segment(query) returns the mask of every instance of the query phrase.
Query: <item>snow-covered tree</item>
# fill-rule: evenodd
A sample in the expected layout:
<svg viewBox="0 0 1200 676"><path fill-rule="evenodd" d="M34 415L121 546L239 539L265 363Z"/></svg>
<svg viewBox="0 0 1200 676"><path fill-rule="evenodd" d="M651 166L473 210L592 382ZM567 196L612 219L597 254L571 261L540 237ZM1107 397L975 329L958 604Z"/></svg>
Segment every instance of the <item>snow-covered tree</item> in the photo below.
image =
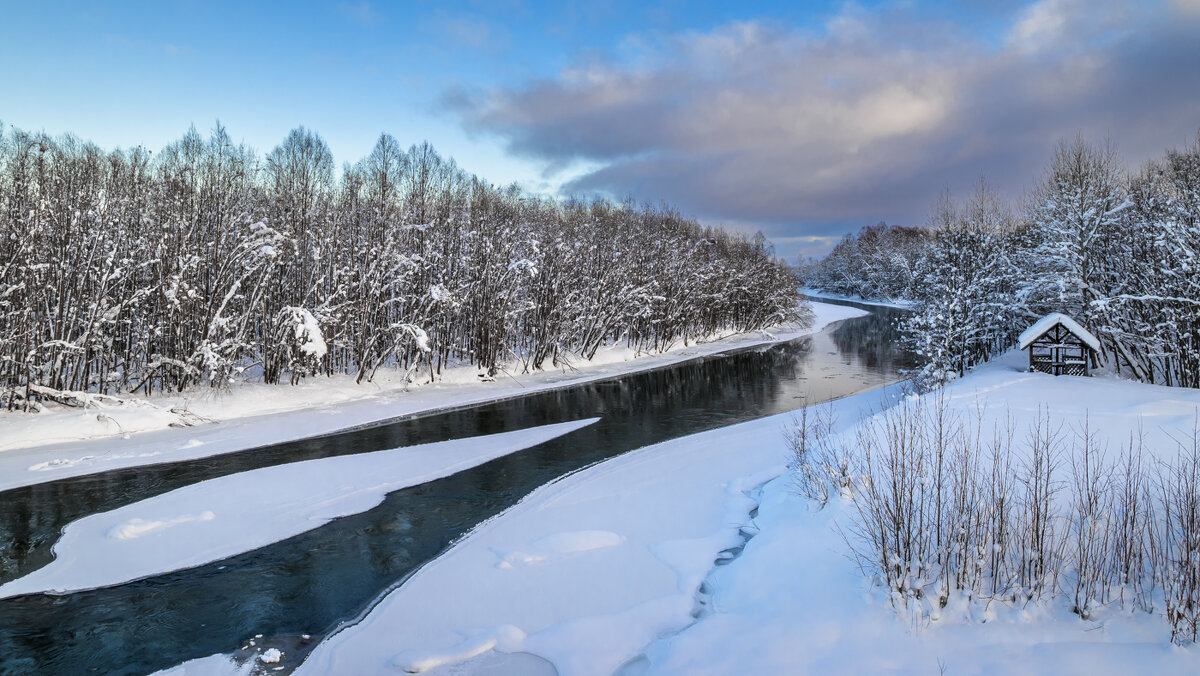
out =
<svg viewBox="0 0 1200 676"><path fill-rule="evenodd" d="M1043 183L1034 197L1028 217L1033 237L1029 271L1025 278L1025 298L1040 314L1056 311L1074 317L1089 329L1096 329L1095 304L1110 295L1120 278L1109 259L1123 223L1122 212L1129 206L1125 196L1125 182L1121 174L1115 150L1111 146L1095 147L1076 137L1073 141L1061 143L1056 150Z"/></svg>
<svg viewBox="0 0 1200 676"><path fill-rule="evenodd" d="M964 207L957 206L948 194L942 197L931 223L933 242L927 254L917 266L913 287L918 304L914 313L901 325L908 343L924 362L923 376L930 385L963 375L968 368L1007 348L1018 331L1015 319L1019 313L1016 297L1017 271L1008 244L1014 218L982 181L978 190Z"/></svg>
<svg viewBox="0 0 1200 676"><path fill-rule="evenodd" d="M403 150L395 138L383 134L368 157L335 175L329 148L315 132L298 127L264 159L234 143L219 123L207 139L194 129L153 156L143 149L108 153L71 136L56 138L16 131L0 135L0 406L36 410L45 399L85 405L93 397L226 385L245 374L259 373L268 382L332 373L353 373L361 381L390 366L434 379L451 363L475 364L489 377L508 362L534 369L592 357L601 346L619 341L650 351L723 330L752 329L800 317L795 281L763 242L703 227L667 208L603 201L558 203L471 177L425 143Z"/></svg>

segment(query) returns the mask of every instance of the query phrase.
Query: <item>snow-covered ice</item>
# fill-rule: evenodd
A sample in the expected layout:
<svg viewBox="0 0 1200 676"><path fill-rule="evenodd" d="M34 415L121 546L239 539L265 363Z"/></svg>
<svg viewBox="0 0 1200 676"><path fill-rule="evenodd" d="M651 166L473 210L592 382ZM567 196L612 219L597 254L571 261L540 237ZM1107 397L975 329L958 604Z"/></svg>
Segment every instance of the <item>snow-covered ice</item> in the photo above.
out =
<svg viewBox="0 0 1200 676"><path fill-rule="evenodd" d="M254 664L251 660L240 665L228 656L219 654L191 660L170 668L156 672L151 676L249 676L254 670Z"/></svg>
<svg viewBox="0 0 1200 676"><path fill-rule="evenodd" d="M401 372L380 372L374 383L355 384L353 376L309 378L298 386L243 384L224 394L203 388L172 397L156 397L98 409L60 409L33 415L0 411L0 490L127 467L194 459L323 434L419 412L487 402L657 368L711 354L790 340L819 331L832 322L867 314L860 309L814 302L815 322L811 328L787 327L722 337L687 346L679 345L662 354L639 354L621 346L602 348L591 361L577 360L570 369L497 376L495 382L480 382L475 368L450 369L438 383L417 386L406 383ZM193 422L214 421L192 427L176 428L182 414Z"/></svg>
<svg viewBox="0 0 1200 676"><path fill-rule="evenodd" d="M67 525L60 540L53 546L54 560L42 568L0 586L0 598L43 591L62 592L107 586L223 559L318 527L335 518L368 510L381 502L387 493L443 477L569 433L599 420L594 418L497 434L353 455L330 457L262 468L200 482L110 511L88 516ZM596 535L541 545L546 552L596 547Z"/></svg>

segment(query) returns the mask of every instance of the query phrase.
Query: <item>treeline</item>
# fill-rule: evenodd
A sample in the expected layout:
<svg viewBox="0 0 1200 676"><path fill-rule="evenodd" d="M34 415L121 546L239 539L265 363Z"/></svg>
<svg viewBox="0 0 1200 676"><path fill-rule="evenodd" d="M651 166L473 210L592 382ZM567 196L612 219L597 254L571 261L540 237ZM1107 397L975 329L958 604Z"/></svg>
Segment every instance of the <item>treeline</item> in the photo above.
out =
<svg viewBox="0 0 1200 676"><path fill-rule="evenodd" d="M131 392L179 391L200 384L223 386L243 374L272 382L318 374L350 373L369 380L380 367L398 367L433 378L451 363L475 364L488 375L513 362L525 370L592 357L602 345L619 341L652 352L724 330L751 330L802 317L794 279L761 236L749 239L699 225L670 209L604 201L555 201L492 185L466 173L425 144L405 148L385 133L368 157L335 173L331 152L319 135L299 127L264 158L236 143L219 125L207 140L193 130L155 155L141 148L109 153L71 136L56 138L14 130L0 136L0 405L35 410L44 399L73 403Z"/></svg>
<svg viewBox="0 0 1200 676"><path fill-rule="evenodd" d="M827 292L870 300L900 300L908 298L918 263L927 251L931 233L926 228L889 225L885 222L863 227L859 232L845 235L827 256L801 264L801 273L808 284Z"/></svg>
<svg viewBox="0 0 1200 676"><path fill-rule="evenodd" d="M1076 318L1102 341L1102 360L1119 372L1147 382L1200 388L1200 140L1184 150L1173 150L1133 174L1122 171L1115 151L1077 139L1059 145L1042 183L1023 209L1013 209L997 200L984 184L963 204L943 196L924 232L878 225L844 239L829 257L809 264L802 273L810 286L871 298L903 298L915 301L916 311L903 327L908 341L926 361L924 375L932 384L963 373L967 368L1013 346L1019 333L1036 319L1056 310Z"/></svg>

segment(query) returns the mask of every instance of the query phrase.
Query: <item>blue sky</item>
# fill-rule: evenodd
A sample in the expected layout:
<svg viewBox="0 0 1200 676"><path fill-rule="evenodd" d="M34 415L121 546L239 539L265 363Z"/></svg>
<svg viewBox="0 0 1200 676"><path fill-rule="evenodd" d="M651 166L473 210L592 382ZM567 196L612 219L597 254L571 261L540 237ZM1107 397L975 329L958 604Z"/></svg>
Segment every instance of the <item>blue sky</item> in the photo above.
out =
<svg viewBox="0 0 1200 676"><path fill-rule="evenodd" d="M1130 166L1193 140L1200 127L1200 0L1175 0L1146 4L1074 0L966 3L720 2L518 2L398 3L378 1L337 3L183 2L116 3L3 3L0 14L0 121L26 129L74 133L107 148L141 145L157 150L194 124L203 132L219 119L234 137L266 153L298 124L324 136L339 162L361 159L384 130L406 144L427 140L467 169L497 183L519 182L533 191L609 195L669 201L704 221L768 233L781 254L819 253L844 232L881 220L914 225L944 187L962 193L982 175L1015 200L1036 180L1057 139L1076 134L1113 140Z"/></svg>
<svg viewBox="0 0 1200 676"><path fill-rule="evenodd" d="M107 147L145 145L155 149L180 136L192 122L203 131L219 118L234 136L262 151L270 150L293 127L302 124L323 134L340 162L365 156L382 130L407 143L426 140L497 183L538 175L541 167L506 156L496 139L469 138L461 124L438 104L446 89L511 86L555 73L595 52L619 51L628 35L707 29L747 17L798 18L797 9L809 17L824 9L795 2L738 9L737 3L668 3L652 8L641 2L526 3L509 1L428 3L370 1L320 3L167 1L134 3L8 3L0 14L0 85L8 94L0 108L0 120L24 128L58 133L69 131Z"/></svg>

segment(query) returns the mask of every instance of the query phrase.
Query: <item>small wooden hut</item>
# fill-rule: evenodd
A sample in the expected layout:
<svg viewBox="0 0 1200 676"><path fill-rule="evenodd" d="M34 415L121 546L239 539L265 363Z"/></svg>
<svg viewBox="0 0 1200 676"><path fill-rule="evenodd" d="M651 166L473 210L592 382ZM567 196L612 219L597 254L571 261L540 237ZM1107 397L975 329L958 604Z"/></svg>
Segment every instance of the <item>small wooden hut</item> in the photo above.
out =
<svg viewBox="0 0 1200 676"><path fill-rule="evenodd" d="M1100 344L1097 338L1074 320L1062 313L1053 313L1038 321L1021 334L1019 338L1020 349L1029 349L1029 369L1054 375L1089 375L1089 367L1095 365Z"/></svg>

